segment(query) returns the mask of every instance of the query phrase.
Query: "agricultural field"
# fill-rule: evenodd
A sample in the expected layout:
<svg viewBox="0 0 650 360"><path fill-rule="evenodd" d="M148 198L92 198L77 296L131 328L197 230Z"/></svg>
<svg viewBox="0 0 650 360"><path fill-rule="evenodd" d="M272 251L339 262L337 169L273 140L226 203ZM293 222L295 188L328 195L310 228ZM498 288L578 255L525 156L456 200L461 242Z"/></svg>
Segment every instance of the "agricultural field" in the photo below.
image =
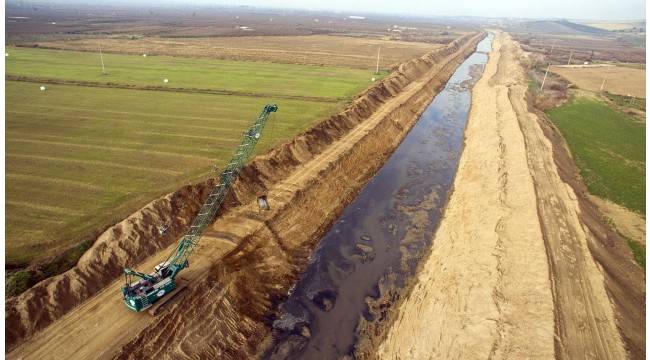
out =
<svg viewBox="0 0 650 360"><path fill-rule="evenodd" d="M581 180L588 186L591 201L598 207L607 221L607 225L627 240L639 265L645 268L645 156L646 76L645 49L630 45L607 33L574 33L581 28L576 26L569 32L549 33L518 32L515 36L527 52L532 67L529 89L535 96L535 107L546 112L567 141L573 158L580 171ZM645 39L645 33L636 33L629 36ZM544 91L539 88L546 77ZM547 77L545 72L550 62L551 66Z"/></svg>
<svg viewBox="0 0 650 360"><path fill-rule="evenodd" d="M566 140L576 164L580 170L580 174L590 193L601 199L607 199L615 204L609 205L601 200L597 200L607 213L616 214L616 219L610 219L610 224L626 239L634 254L635 261L645 269L645 232L640 233L635 229L630 230L630 225L640 221L645 225L646 203L646 124L638 121L621 110L613 107L597 96L579 91L573 91L568 102L559 107L548 110L547 114L563 135ZM612 207L616 208L615 203L639 215L627 214L620 211L611 212Z"/></svg>
<svg viewBox="0 0 650 360"><path fill-rule="evenodd" d="M565 137L586 184L592 194L612 201L638 213L645 214L646 210L645 204L646 194L645 167L646 163L645 152L645 125L617 109L611 107L597 98L573 95L566 104L548 111L549 116Z"/></svg>
<svg viewBox="0 0 650 360"><path fill-rule="evenodd" d="M628 63L645 64L646 60L645 39L645 32L641 32L638 28L634 32L616 33L594 27L564 22L556 22L540 21L535 23L536 27L519 25L507 29L522 46L525 51L529 52L535 57L543 56L545 60L544 65L549 63L559 65L591 63L611 63L624 64Z"/></svg>
<svg viewBox="0 0 650 360"><path fill-rule="evenodd" d="M206 37L194 38L190 36L173 38L153 37L146 37L135 40L128 38L92 39L83 39L67 41L34 42L40 47L57 49L90 51L94 53L98 53L98 45L102 46L103 51L112 53L184 56L227 60L262 61L334 66L370 70L375 70L378 49L380 52L380 67L387 70L390 65L418 57L443 45L420 42L408 42L391 40L388 35L369 38L337 35L285 36Z"/></svg>
<svg viewBox="0 0 650 360"><path fill-rule="evenodd" d="M35 4L26 8L22 2L6 3L6 100L7 263L9 270L39 263L54 254L72 266L100 231L152 200L189 182L206 179L214 165L222 165L240 135L267 102L277 103L280 109L257 150L258 154L295 135L337 111L375 80L381 80L401 62L421 56L473 30L471 26L455 21L438 22L380 17L358 20L339 13L216 6L193 10L149 7L77 6L62 4ZM378 49L380 73L375 75Z"/></svg>
<svg viewBox="0 0 650 360"><path fill-rule="evenodd" d="M382 78L386 72L377 76L373 75L374 70L364 70L319 66L299 66L287 64L200 59L163 56L142 56L111 54L104 54L103 59L107 75L103 75L101 60L98 53L6 47L6 75L13 77L25 77L29 79L46 79L80 83L106 83L134 87L158 87L221 91L225 93L250 94L257 96L299 97L306 96L326 101L334 101L347 100L372 83L372 77Z"/></svg>
<svg viewBox="0 0 650 360"><path fill-rule="evenodd" d="M550 71L558 74L565 78L579 88L596 92L600 91L602 85L604 91L619 95L628 96L645 99L646 95L646 70L637 68L613 66L551 66Z"/></svg>
<svg viewBox="0 0 650 360"><path fill-rule="evenodd" d="M247 56L256 56L257 50L268 48L276 50L276 56L284 50L301 49L301 43L309 44L311 36L328 35L327 40L319 43L321 50L334 58L344 53L347 42L343 38L355 39L364 47L368 40L389 40L395 45L420 46L424 43L431 45L447 43L476 28L476 24L463 19L437 19L413 17L398 17L374 14L363 19L349 18L353 13L271 8L270 9L232 6L211 6L177 9L162 6L158 8L131 6L86 6L59 4L40 4L31 8L22 6L23 2L11 1L6 5L6 44L35 45L55 41L118 39L135 40L129 46L148 39L178 41L227 39L231 46L241 42L245 49L248 39L263 46L250 47L252 54L242 53ZM362 48L356 48L351 54L367 56ZM216 49L200 48L196 56Z"/></svg>
<svg viewBox="0 0 650 360"><path fill-rule="evenodd" d="M382 78L387 72L375 76L372 71L318 66L209 60L158 56L147 57L113 54L103 55L108 75L102 75L101 64L97 53L19 48L9 47L6 65L6 75L23 81L6 81L5 115L6 147L6 261L11 266L23 266L75 245L81 240L95 236L97 230L115 223L152 200L185 184L206 179L215 164L221 168L247 128L266 103L277 103L280 109L271 119L256 152L260 153L294 136L306 128L334 113L354 95L371 84L371 77ZM166 86L162 78L169 78L168 91L142 90L146 87ZM217 90L226 94L184 92L188 89ZM48 83L29 81L36 78ZM45 91L38 90L44 84Z"/></svg>
<svg viewBox="0 0 650 360"><path fill-rule="evenodd" d="M640 26L641 28L645 27L645 24L635 22L613 21L603 21L599 22L581 22L585 25L606 30L611 31L630 31L635 29Z"/></svg>

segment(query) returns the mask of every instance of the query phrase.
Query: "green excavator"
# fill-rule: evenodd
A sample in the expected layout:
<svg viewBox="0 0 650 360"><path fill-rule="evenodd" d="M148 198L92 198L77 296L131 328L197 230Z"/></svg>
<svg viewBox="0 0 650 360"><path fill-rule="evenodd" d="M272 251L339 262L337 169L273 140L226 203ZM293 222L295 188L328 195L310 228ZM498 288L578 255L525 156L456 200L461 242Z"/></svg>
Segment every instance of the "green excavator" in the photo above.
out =
<svg viewBox="0 0 650 360"><path fill-rule="evenodd" d="M259 139L270 114L277 111L277 105L267 104L248 131L243 134L243 138L225 168L221 173L216 185L206 199L187 232L175 248L165 260L154 268L154 272L146 274L125 268L124 272L126 283L121 289L124 302L129 308L137 312L147 310L154 315L171 299L186 288L186 284L180 284L175 279L184 268L189 266L188 260L208 227L211 223L237 178L245 162L251 155ZM169 225L165 222L165 231ZM163 297L165 301L158 301ZM164 233L161 227L160 232Z"/></svg>

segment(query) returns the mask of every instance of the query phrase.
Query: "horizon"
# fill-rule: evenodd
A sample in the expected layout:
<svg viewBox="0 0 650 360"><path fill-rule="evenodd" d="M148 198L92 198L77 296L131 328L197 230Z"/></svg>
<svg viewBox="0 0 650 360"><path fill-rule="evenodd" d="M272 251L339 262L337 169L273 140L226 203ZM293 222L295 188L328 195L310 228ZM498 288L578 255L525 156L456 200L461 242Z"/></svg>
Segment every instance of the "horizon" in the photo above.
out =
<svg viewBox="0 0 650 360"><path fill-rule="evenodd" d="M478 0L461 0L451 3L433 5L423 0L408 0L399 3L381 2L366 0L359 0L353 4L342 0L312 1L307 4L290 0L281 0L272 2L264 0L242 0L235 2L212 2L208 0L195 0L188 2L177 0L141 0L137 2L122 0L83 1L79 0L52 0L47 2L33 1L26 1L27 5L34 4L48 5L57 4L88 6L171 7L197 8L214 7L247 7L263 9L276 9L331 12L351 12L345 15L366 14L428 17L464 17L531 20L555 20L562 19L584 21L611 21L646 22L646 13L645 0L629 0L622 3L615 0L574 0L570 1L550 0L545 3L535 3L522 6L520 1L512 0L498 1L495 5ZM6 10L12 0L5 3ZM16 0L12 3L22 3Z"/></svg>

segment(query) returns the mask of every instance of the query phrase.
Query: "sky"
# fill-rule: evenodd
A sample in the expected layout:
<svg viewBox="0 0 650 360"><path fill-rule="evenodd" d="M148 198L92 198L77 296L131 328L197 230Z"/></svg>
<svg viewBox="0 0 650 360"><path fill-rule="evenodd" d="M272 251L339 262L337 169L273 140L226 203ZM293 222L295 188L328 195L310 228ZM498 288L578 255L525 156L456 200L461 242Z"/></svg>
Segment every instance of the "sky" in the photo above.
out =
<svg viewBox="0 0 650 360"><path fill-rule="evenodd" d="M646 0L485 0L326 0L202 0L50 0L54 2L102 4L115 3L122 5L127 4L141 5L177 4L185 6L190 5L240 5L327 10L340 10L350 12L370 12L394 14L428 15L439 16L473 16L496 17L531 18L614 20L640 20L646 18Z"/></svg>

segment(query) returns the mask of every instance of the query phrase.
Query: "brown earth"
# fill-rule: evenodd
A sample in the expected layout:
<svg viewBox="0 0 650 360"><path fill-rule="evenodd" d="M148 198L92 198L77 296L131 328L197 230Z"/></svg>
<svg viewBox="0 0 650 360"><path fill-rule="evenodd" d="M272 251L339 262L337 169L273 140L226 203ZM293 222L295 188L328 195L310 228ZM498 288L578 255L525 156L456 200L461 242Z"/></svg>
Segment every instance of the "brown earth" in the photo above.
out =
<svg viewBox="0 0 650 360"><path fill-rule="evenodd" d="M375 335L376 358L551 358L572 359L595 358L645 358L645 288L643 272L633 261L631 252L625 241L611 231L588 199L585 187L579 182L576 169L561 137L544 117L530 108L524 69L520 65L524 56L519 46L508 35L500 33L497 37L483 76L473 89L473 100L466 132L466 140L452 194L429 254L412 286L412 291L391 314L392 325Z"/></svg>
<svg viewBox="0 0 650 360"><path fill-rule="evenodd" d="M5 304L5 339L8 358L71 358L133 358L154 357L243 358L259 352L269 339L270 324L276 313L278 304L306 266L307 257L327 229L400 142L436 93L441 89L459 64L472 53L484 34L464 37L443 48L402 64L398 70L356 98L346 109L247 165L226 202L227 206L194 255L190 266L181 276L192 284L186 293L159 317L132 313L121 303L119 274L125 265L146 272L170 251L211 186L210 182L182 189L154 202L103 234L73 270L45 281ZM154 225L169 217L175 218L174 225L164 237L158 236ZM256 197L266 193L271 211L257 212Z"/></svg>
<svg viewBox="0 0 650 360"><path fill-rule="evenodd" d="M414 42L394 41L386 39L374 39L327 35L314 35L312 36L267 36L188 38L167 38L147 37L136 40L124 39L101 39L101 45L104 52L110 53L161 55L242 61L264 61L295 64L306 64L336 66L365 69L374 69L376 65L378 47L380 47L380 69L387 69L393 64L409 60L441 47L437 44ZM96 52L98 39L83 39L81 40L45 42L35 42L41 48L89 51Z"/></svg>
<svg viewBox="0 0 650 360"><path fill-rule="evenodd" d="M591 91L599 92L604 79L605 81L603 90L615 94L626 96L631 96L646 99L646 71L641 69L636 69L624 67L609 66L605 67L601 66L573 66L569 67L561 66L551 66L550 71L558 74L565 78L579 88Z"/></svg>

